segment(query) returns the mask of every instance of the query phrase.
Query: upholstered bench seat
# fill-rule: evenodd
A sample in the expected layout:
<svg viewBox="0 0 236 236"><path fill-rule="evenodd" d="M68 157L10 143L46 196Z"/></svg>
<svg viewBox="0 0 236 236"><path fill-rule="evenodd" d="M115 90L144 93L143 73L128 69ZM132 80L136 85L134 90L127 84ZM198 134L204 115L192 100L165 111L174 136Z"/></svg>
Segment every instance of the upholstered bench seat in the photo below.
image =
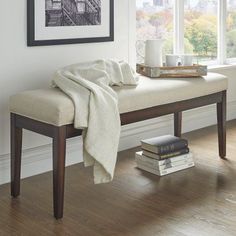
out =
<svg viewBox="0 0 236 236"><path fill-rule="evenodd" d="M120 113L124 113L156 106L203 96L219 92L227 89L227 79L222 75L213 73L209 73L208 75L202 78L160 79L152 79L145 77L141 77L139 83L136 87L130 86L119 87L115 85L113 88L117 93L119 100L119 107ZM74 106L72 100L59 89L55 88L51 88L49 89L42 89L23 92L11 97L10 104L10 108L11 112L49 124L61 126L73 123L74 117Z"/></svg>
<svg viewBox="0 0 236 236"><path fill-rule="evenodd" d="M121 124L123 125L158 117L169 114L174 114L174 135L180 137L182 125L182 112L191 109L212 104L216 104L217 112L218 136L219 156L224 159L226 155L226 110L227 78L218 74L209 73L208 75L202 78L156 79L141 77L138 86L113 87L117 94L119 101L119 108L121 119ZM53 142L52 146L53 154L53 197L54 215L57 220L63 217L64 189L65 166L66 152L66 139L82 135L82 130L75 129L73 124L74 120L74 106L72 100L57 88L44 89L28 91L20 93L11 97L10 101L11 121L11 196L18 197L20 193L20 179L22 148L22 130L25 129L53 138Z"/></svg>

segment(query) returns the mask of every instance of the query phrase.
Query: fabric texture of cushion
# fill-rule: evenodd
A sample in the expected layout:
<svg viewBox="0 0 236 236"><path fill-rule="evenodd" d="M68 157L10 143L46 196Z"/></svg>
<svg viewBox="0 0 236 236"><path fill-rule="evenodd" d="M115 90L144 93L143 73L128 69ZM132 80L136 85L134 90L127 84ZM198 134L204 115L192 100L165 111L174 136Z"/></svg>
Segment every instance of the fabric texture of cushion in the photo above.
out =
<svg viewBox="0 0 236 236"><path fill-rule="evenodd" d="M119 99L119 109L120 113L124 113L132 111L175 102L212 94L220 91L227 90L228 86L228 82L226 77L222 75L214 73L210 73L206 76L201 78L168 78L153 79L145 77L140 77L139 84L136 86L124 86L120 87L116 86L113 87L117 94ZM44 89L28 91L13 95L10 99L10 111L14 113L34 119L43 122L57 126L72 124L74 120L74 105L71 99L59 89L55 88L51 88L47 89Z"/></svg>

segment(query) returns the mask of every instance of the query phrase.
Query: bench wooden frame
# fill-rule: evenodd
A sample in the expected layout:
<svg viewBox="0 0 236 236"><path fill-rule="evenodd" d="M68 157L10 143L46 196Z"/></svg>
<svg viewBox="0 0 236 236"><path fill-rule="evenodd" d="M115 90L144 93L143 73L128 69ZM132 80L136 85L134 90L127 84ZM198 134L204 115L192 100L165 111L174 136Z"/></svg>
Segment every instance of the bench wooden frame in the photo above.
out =
<svg viewBox="0 0 236 236"><path fill-rule="evenodd" d="M65 164L66 142L67 138L78 136L82 134L82 130L74 129L73 124L62 126L55 126L35 120L13 113L11 113L11 194L14 198L19 196L20 192L21 152L22 154L22 128L53 138L53 193L54 215L57 220L63 217L64 189ZM226 91L222 91L217 93L182 101L157 106L145 109L130 112L121 114L121 124L123 125L145 120L165 115L174 113L174 132L175 136L181 136L182 112L183 111L199 107L216 103L217 107L218 134L219 154L220 158L225 158L226 154Z"/></svg>

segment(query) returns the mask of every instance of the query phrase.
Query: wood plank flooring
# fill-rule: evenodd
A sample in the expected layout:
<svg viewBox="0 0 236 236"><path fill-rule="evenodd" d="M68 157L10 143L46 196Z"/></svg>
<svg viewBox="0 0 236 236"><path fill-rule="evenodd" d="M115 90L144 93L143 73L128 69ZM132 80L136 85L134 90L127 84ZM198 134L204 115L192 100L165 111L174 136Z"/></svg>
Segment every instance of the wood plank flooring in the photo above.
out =
<svg viewBox="0 0 236 236"><path fill-rule="evenodd" d="M92 170L85 168L80 164L67 168L66 175L65 209L63 220L57 221L52 217L52 173L47 173L22 180L21 197L13 200L9 195L9 184L0 186L0 236L17 235L26 236L30 235L85 236L111 236L115 235L128 236L203 236L221 236L236 235L236 120L228 123L227 144L228 160L222 160L218 157L216 127L214 126L183 135L189 139L190 147L194 155L196 167L160 178L160 177L135 169L134 152L140 148L120 152L115 177L113 183L102 185L94 185L92 181Z"/></svg>

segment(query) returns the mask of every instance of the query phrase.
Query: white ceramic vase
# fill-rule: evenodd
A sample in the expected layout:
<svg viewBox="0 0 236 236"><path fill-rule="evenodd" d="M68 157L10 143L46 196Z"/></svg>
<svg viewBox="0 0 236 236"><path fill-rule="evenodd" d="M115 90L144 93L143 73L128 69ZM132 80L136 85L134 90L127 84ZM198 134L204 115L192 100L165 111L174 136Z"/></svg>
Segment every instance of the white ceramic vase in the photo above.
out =
<svg viewBox="0 0 236 236"><path fill-rule="evenodd" d="M137 52L144 60L145 65L152 67L158 67L162 66L162 46L164 41L161 39L157 39L153 40L149 40L143 41L141 40L137 41L137 44L141 43L145 44L145 55L141 54L137 46Z"/></svg>

